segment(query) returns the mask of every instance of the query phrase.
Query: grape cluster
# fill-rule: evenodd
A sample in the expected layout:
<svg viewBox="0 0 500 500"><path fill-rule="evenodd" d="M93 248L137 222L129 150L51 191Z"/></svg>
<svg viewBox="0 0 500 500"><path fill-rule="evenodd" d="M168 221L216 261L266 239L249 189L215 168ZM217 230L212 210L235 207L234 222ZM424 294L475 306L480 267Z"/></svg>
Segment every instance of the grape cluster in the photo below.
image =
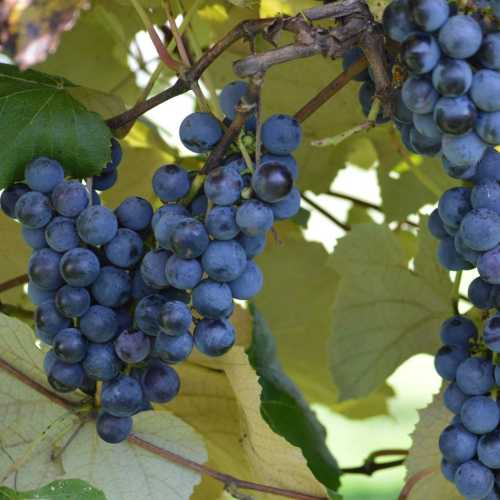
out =
<svg viewBox="0 0 500 500"><path fill-rule="evenodd" d="M298 171L292 152L300 145L301 133L298 123L287 115L274 115L262 124L262 137L265 153L257 167L249 154L246 163L240 154L230 154L206 176L172 164L161 166L152 179L153 191L163 203L155 213L149 201L139 197L128 197L113 211L101 205L100 195L77 180L66 179L63 167L55 160L42 157L35 159L25 168L25 183L18 183L3 191L0 200L3 213L21 222L23 238L33 250L28 266L30 298L36 306L35 331L38 338L50 347L45 358L44 368L51 386L60 393L78 389L95 395L97 382L102 382L101 403L96 423L98 435L110 444L125 440L132 430L134 414L151 408L151 403L166 403L176 396L180 388L180 378L172 365L188 358L194 348L208 356L222 356L235 343L235 330L229 320L234 308L234 299L246 300L258 293L263 284L262 272L252 259L264 250L267 234L276 220L292 217L300 208L300 193L294 186ZM222 125L209 113L192 113L182 123L179 136L187 148L199 154L207 153L216 146L223 134ZM240 99L247 89L246 82L235 82L225 87L221 95L221 104L229 120L233 119ZM93 183L98 190L110 185L102 179L115 178L122 154L119 142L113 139L111 161ZM254 116L247 121L247 130L256 129Z"/></svg>

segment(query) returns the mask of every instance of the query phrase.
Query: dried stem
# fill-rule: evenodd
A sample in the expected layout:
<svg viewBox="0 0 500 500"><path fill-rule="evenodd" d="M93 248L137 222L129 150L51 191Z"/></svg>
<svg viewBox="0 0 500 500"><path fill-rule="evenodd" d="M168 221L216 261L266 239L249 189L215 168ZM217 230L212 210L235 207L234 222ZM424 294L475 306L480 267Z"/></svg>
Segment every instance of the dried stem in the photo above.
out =
<svg viewBox="0 0 500 500"><path fill-rule="evenodd" d="M361 474L370 476L374 473L378 471L403 465L405 461L405 458L401 458L396 460L392 460L387 462L378 462L376 458L391 456L400 456L405 457L409 454L408 450L394 449L390 449L386 450L381 450L371 453L366 459L362 466L342 469L342 474Z"/></svg>
<svg viewBox="0 0 500 500"><path fill-rule="evenodd" d="M27 274L23 274L0 284L0 293L7 291L18 286L19 286L23 285L29 281L29 278Z"/></svg>

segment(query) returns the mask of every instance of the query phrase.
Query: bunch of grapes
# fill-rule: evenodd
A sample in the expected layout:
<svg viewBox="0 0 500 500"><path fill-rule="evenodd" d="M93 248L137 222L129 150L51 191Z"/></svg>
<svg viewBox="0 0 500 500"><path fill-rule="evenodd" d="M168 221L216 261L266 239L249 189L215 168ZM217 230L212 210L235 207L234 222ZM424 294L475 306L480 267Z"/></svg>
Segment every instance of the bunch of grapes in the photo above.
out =
<svg viewBox="0 0 500 500"><path fill-rule="evenodd" d="M126 440L132 429L134 414L151 408L151 403L166 403L176 396L180 388L180 379L173 365L187 359L194 348L208 356L222 356L235 343L235 329L229 321L234 308L234 299L248 300L258 293L263 284L262 272L252 260L264 250L266 238L275 221L295 216L300 206L300 193L293 185L299 171L291 153L300 145L301 133L298 123L289 116L275 115L262 124L262 140L266 152L257 166L250 155L231 154L205 176L198 172L189 172L177 165L164 165L157 170L152 180L153 191L164 204L155 212L147 199L128 197L113 211L101 204L100 195L78 180L65 179L64 168L55 160L43 157L34 160L25 168L25 183L18 183L3 191L0 202L4 213L21 222L24 240L34 250L29 262L29 296L37 307L35 317L37 337L51 348L46 355L44 368L51 386L60 393L79 389L93 396L100 381L100 406L96 422L98 435L110 444ZM223 127L212 114L199 112L187 116L180 127L180 137L185 146L198 154L210 153L223 136ZM247 90L246 82L234 82L225 87L221 95L221 105L229 121L234 119L238 103ZM92 182L98 190L109 188L116 180L117 168L122 156L119 142L112 140L112 162ZM255 116L251 116L246 125L247 131L255 130Z"/></svg>

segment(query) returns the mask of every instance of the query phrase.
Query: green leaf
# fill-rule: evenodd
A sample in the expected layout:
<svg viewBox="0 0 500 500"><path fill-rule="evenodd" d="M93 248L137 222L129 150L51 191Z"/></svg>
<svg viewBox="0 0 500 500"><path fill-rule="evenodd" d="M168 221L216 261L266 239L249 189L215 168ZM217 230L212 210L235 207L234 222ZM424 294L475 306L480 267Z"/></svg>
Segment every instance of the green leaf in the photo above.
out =
<svg viewBox="0 0 500 500"><path fill-rule="evenodd" d="M330 342L331 370L342 400L364 397L380 386L391 373L404 361L415 354L423 352L434 352L439 344L437 333L442 321L451 314L451 285L447 273L435 263L434 253L436 245L426 228L426 221L423 219L419 237L419 251L415 260L415 273L407 269L407 258L397 238L387 227L370 224L356 226L353 231L340 241L331 260L331 266L342 276L334 310L333 332Z"/></svg>
<svg viewBox="0 0 500 500"><path fill-rule="evenodd" d="M259 377L259 383L262 387L260 408L262 416L274 431L284 437L292 444L299 447L307 461L309 467L317 479L329 489L336 491L339 486L340 471L338 465L325 444L326 434L325 430L295 384L291 381L283 371L277 357L275 342L266 324L256 308L251 308L254 323L252 343L247 353L250 362Z"/></svg>
<svg viewBox="0 0 500 500"><path fill-rule="evenodd" d="M39 156L46 156L57 159L64 166L66 174L74 177L81 178L99 173L110 159L110 145L111 133L99 115L88 111L68 93L67 89L74 85L64 79L32 71L21 72L14 66L2 64L0 70L0 131L4 145L0 157L0 188L24 178L24 169L29 161Z"/></svg>
<svg viewBox="0 0 500 500"><path fill-rule="evenodd" d="M58 480L51 483L36 490L21 492L5 487L0 487L0 499L11 500L33 500L37 499L50 500L106 500L104 493L84 481L75 479L69 480Z"/></svg>

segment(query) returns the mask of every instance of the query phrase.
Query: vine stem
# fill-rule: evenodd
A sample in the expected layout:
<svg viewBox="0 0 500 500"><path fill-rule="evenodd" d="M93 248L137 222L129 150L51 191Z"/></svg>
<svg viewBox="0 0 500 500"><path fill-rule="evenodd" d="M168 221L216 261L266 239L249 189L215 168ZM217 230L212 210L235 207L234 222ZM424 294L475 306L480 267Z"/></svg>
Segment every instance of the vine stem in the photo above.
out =
<svg viewBox="0 0 500 500"><path fill-rule="evenodd" d="M314 200L304 193L301 193L301 198L307 202L311 206L316 210L327 218L346 232L351 230L351 225L342 222L333 215L324 209L321 205L317 204Z"/></svg>
<svg viewBox="0 0 500 500"><path fill-rule="evenodd" d="M7 291L18 286L19 286L23 285L29 281L29 278L27 274L23 274L0 284L0 293Z"/></svg>
<svg viewBox="0 0 500 500"><path fill-rule="evenodd" d="M386 450L379 450L372 453L368 456L363 464L359 467L345 468L341 469L343 474L361 474L370 476L377 471L395 467L403 465L406 459L402 458L386 462L379 462L376 460L380 457L397 456L406 457L410 451L403 449L388 449Z"/></svg>

